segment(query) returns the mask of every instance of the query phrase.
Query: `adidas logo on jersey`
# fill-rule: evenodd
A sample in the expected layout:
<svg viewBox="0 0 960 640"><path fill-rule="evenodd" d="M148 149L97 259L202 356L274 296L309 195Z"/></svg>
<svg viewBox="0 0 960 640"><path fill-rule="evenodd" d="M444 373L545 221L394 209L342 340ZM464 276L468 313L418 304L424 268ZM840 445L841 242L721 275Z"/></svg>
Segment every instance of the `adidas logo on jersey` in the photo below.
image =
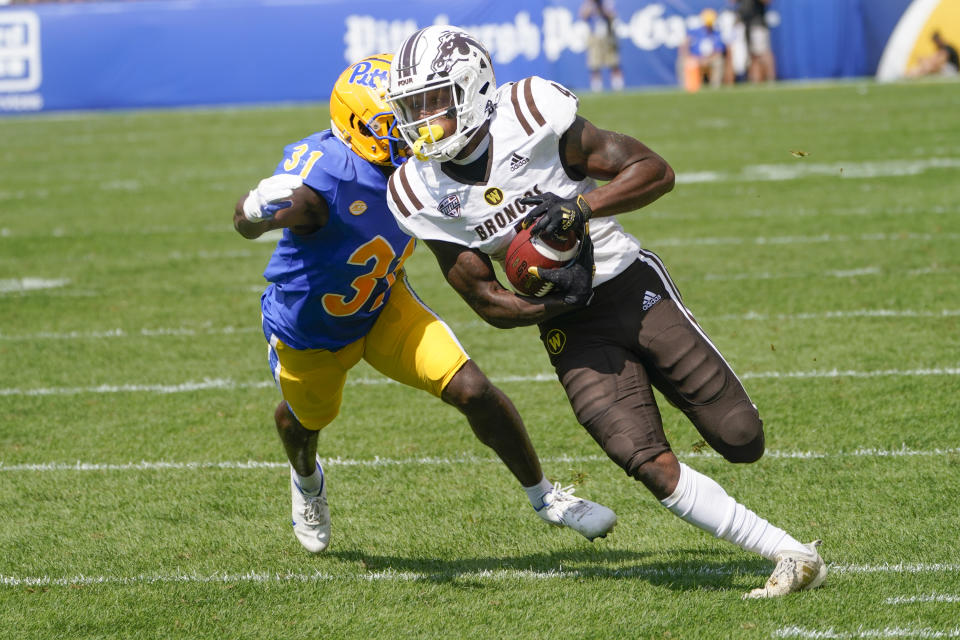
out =
<svg viewBox="0 0 960 640"><path fill-rule="evenodd" d="M529 163L529 159L519 155L519 154L515 152L511 155L510 162L510 171L515 171L520 168Z"/></svg>
<svg viewBox="0 0 960 640"><path fill-rule="evenodd" d="M643 312L648 310L662 299L662 296L649 291L645 291L644 298L642 308Z"/></svg>

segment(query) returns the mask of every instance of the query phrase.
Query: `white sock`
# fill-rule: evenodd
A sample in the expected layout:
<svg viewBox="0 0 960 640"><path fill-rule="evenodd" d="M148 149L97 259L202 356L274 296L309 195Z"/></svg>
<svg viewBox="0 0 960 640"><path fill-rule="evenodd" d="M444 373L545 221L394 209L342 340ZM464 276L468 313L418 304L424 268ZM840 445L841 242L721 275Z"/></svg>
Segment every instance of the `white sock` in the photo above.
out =
<svg viewBox="0 0 960 640"><path fill-rule="evenodd" d="M313 473L308 476L302 476L297 472L297 482L302 493L313 496L319 495L323 487L324 477L322 469L318 463Z"/></svg>
<svg viewBox="0 0 960 640"><path fill-rule="evenodd" d="M754 552L774 562L778 553L787 550L807 551L803 545L784 531L774 526L731 498L720 485L708 477L680 463L681 472L678 484L674 492L660 503L683 520L736 545L747 551Z"/></svg>
<svg viewBox="0 0 960 640"><path fill-rule="evenodd" d="M552 491L554 487L552 483L543 476L538 484L528 487L523 487L531 503L535 510L541 509L544 505L543 496Z"/></svg>

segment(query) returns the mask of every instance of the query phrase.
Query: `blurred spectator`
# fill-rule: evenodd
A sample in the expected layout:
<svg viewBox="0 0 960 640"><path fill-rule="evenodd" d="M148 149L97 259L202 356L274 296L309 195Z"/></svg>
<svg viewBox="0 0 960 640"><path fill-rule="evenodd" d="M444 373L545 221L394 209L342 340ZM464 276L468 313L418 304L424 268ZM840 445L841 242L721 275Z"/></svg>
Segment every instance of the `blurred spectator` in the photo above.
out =
<svg viewBox="0 0 960 640"><path fill-rule="evenodd" d="M603 91L603 69L610 69L610 87L621 91L624 87L624 78L620 64L619 47L613 24L616 15L613 0L583 0L579 13L581 19L587 21L590 26L587 54L587 65L590 72L590 88L594 91Z"/></svg>
<svg viewBox="0 0 960 640"><path fill-rule="evenodd" d="M699 14L701 26L689 32L685 41L678 50L678 71L683 87L688 91L697 91L705 80L711 87L717 88L722 84L731 84L733 80L733 72L727 47L716 28L717 12L707 7Z"/></svg>
<svg viewBox="0 0 960 640"><path fill-rule="evenodd" d="M769 28L766 21L766 11L772 0L731 0L735 5L736 12L745 29L745 34L749 56L748 71L748 77L751 82L773 81L776 79L775 62L771 47Z"/></svg>
<svg viewBox="0 0 960 640"><path fill-rule="evenodd" d="M938 30L932 34L932 41L935 47L935 51L932 55L921 58L915 65L908 70L906 75L911 78L929 75L956 75L960 69L960 59L956 48L944 40Z"/></svg>

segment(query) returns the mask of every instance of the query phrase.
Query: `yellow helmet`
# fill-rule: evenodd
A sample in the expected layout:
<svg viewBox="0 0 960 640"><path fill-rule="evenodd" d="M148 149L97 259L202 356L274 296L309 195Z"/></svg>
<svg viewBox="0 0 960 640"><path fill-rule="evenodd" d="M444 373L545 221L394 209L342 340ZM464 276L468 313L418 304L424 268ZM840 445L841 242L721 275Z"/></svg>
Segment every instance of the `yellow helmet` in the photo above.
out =
<svg viewBox="0 0 960 640"><path fill-rule="evenodd" d="M700 16L701 20L705 26L712 28L716 21L717 17L717 13L714 9L710 8L705 8L700 12Z"/></svg>
<svg viewBox="0 0 960 640"><path fill-rule="evenodd" d="M388 85L388 75L393 56L389 54L380 54L365 58L349 66L335 82L330 99L331 124L333 133L361 157L376 164L399 166L406 158L406 145L397 135L395 117L383 99L383 95Z"/></svg>

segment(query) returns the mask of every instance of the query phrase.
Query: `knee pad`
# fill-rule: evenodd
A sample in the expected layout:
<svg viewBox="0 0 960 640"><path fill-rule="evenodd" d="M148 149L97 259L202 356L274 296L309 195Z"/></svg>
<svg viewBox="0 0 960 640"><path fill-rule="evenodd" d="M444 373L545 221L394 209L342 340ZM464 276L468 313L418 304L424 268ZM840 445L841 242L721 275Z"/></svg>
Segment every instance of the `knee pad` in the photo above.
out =
<svg viewBox="0 0 960 640"><path fill-rule="evenodd" d="M762 456L764 451L764 441L763 424L755 406L749 402L740 402L724 415L720 422L719 436L721 440L715 448L728 461L736 463L747 463L754 462Z"/></svg>

